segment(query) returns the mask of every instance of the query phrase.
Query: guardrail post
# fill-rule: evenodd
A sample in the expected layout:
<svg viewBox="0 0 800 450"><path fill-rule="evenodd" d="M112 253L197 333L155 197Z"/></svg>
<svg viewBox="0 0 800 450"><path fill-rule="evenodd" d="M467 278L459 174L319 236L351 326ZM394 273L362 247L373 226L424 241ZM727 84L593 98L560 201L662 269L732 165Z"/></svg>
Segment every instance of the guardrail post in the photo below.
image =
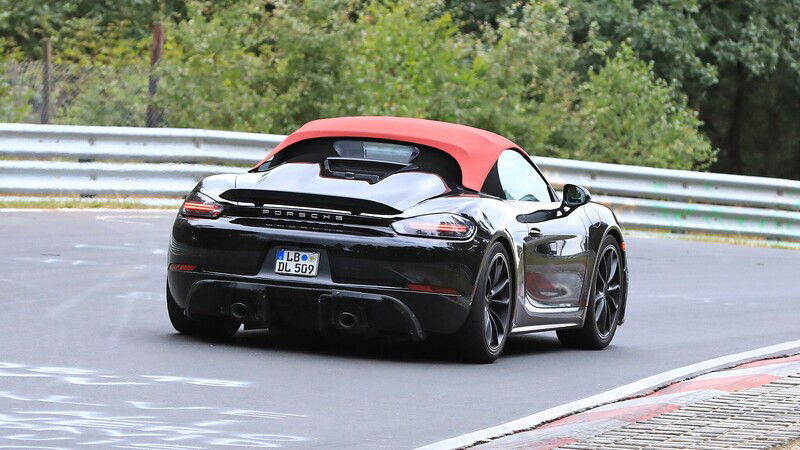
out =
<svg viewBox="0 0 800 450"><path fill-rule="evenodd" d="M148 79L148 92L149 100L146 115L146 127L157 127L160 119L160 113L154 103L154 98L157 92L159 77L155 75L154 71L161 58L163 52L164 38L164 32L162 23L157 22L153 25L150 61L150 71Z"/></svg>
<svg viewBox="0 0 800 450"><path fill-rule="evenodd" d="M43 39L43 60L42 91L42 102L40 114L40 123L44 124L48 124L50 120L49 113L50 108L51 74L52 46L51 40L48 38Z"/></svg>

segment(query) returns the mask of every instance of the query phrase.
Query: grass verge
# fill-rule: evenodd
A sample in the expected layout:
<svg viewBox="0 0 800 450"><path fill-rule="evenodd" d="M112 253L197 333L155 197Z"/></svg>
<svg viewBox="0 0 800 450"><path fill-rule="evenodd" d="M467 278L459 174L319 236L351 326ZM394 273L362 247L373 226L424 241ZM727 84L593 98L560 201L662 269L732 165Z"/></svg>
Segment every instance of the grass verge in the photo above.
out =
<svg viewBox="0 0 800 450"><path fill-rule="evenodd" d="M646 237L650 236L665 239L677 239L745 246L778 248L800 250L800 241L780 240L741 235L714 234L699 232L688 231L684 232L675 232L668 230L640 228L641 227L623 227L623 233L634 236L641 236Z"/></svg>

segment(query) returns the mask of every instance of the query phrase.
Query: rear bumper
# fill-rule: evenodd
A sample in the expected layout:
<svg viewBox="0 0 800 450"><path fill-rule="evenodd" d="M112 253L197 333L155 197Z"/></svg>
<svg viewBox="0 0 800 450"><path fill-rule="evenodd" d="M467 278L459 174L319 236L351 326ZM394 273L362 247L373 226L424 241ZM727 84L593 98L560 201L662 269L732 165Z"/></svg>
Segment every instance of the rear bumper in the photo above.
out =
<svg viewBox="0 0 800 450"><path fill-rule="evenodd" d="M244 305L245 316L237 317L248 329L287 325L302 330L327 332L334 331L363 335L375 334L404 335L419 341L429 333L451 334L457 331L465 321L471 302L467 296L417 292L409 290L370 286L288 282L204 272L185 272L169 271L168 286L175 302L184 309L188 317L235 317L232 306L236 304ZM352 327L344 328L337 322L343 313L352 314L356 320Z"/></svg>
<svg viewBox="0 0 800 450"><path fill-rule="evenodd" d="M197 269L191 272L169 271L168 278L170 291L176 303L190 315L228 316L232 303L243 303L252 316L243 321L248 328L278 326L282 321L297 328L324 330L330 325L332 315L350 308L363 316L364 324L350 331L406 334L418 337L426 333L452 333L458 330L466 318L487 240L479 235L468 241L454 241L395 235L389 230L375 229L361 234L322 232L299 228L288 229L271 226L264 220L221 217L217 219L189 219L179 216L174 223L168 263L194 265ZM313 278L278 274L275 270L276 255L282 248L317 252L320 256L317 275Z"/></svg>

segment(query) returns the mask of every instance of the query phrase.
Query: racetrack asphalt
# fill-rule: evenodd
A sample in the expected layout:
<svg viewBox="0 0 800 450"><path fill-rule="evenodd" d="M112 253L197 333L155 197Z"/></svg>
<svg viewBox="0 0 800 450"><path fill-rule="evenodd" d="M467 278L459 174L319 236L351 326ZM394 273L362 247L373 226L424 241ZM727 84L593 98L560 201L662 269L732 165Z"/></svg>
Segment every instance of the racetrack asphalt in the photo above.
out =
<svg viewBox="0 0 800 450"><path fill-rule="evenodd" d="M495 365L462 364L442 345L374 342L332 343L317 339L290 340L270 338L262 332L240 332L230 343L218 344L175 334L168 322L164 306L166 251L174 213L127 211L0 211L0 447L35 448L201 448L236 447L337 448L410 448L502 423L674 368L724 355L800 338L800 251L642 237L627 238L632 283L626 322L606 351L577 351L560 348L553 332L513 338Z"/></svg>

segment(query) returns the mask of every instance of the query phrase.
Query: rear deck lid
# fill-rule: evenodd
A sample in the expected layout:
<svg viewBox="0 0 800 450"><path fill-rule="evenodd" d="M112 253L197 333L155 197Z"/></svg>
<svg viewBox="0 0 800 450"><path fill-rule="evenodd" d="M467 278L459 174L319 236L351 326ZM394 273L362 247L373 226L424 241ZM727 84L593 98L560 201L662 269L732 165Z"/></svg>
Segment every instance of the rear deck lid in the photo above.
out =
<svg viewBox="0 0 800 450"><path fill-rule="evenodd" d="M220 194L222 198L231 201L259 205L282 205L341 210L356 213L365 213L391 215L398 214L424 200L441 195L450 190L442 178L434 174L416 171L408 171L390 174L378 180L350 179L327 175L321 164L302 162L291 162L279 165L264 172L253 172L236 176L235 189L228 190Z"/></svg>

